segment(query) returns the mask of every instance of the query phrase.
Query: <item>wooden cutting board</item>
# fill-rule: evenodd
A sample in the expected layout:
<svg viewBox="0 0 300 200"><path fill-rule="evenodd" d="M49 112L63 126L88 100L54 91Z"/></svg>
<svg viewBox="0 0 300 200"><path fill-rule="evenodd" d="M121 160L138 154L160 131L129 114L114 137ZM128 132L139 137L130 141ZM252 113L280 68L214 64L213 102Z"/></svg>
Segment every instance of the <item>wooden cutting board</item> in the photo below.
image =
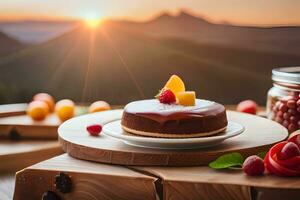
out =
<svg viewBox="0 0 300 200"><path fill-rule="evenodd" d="M26 112L27 104L25 103L22 103L18 104L8 104L0 105L0 117L14 116L19 115L24 115Z"/></svg>
<svg viewBox="0 0 300 200"><path fill-rule="evenodd" d="M41 121L35 121L25 114L19 115L14 115L14 109L17 110L20 106L15 107L13 103L13 105L7 105L7 108L11 109L6 109L6 113L5 117L0 117L0 137L4 138L17 139L22 139L26 138L31 139L57 139L57 129L62 122L59 119L55 114L51 114L47 116L45 120ZM87 107L81 106L76 106L76 116L81 115L87 113ZM0 106L1 109L4 108ZM8 116L8 111L10 113ZM24 106L25 104L21 104Z"/></svg>
<svg viewBox="0 0 300 200"><path fill-rule="evenodd" d="M60 154L63 152L58 142L57 141L35 140L26 140L14 141L6 139L0 139L0 173L9 172L14 172L23 168L29 166L33 164L49 158Z"/></svg>
<svg viewBox="0 0 300 200"><path fill-rule="evenodd" d="M98 162L105 163L126 165L169 166L193 166L206 165L213 160L226 153L233 152L240 152L246 156L256 154L267 149L274 144L285 139L288 134L286 129L277 123L261 117L230 111L228 111L228 120L242 124L246 130L241 134L225 141L220 145L212 147L199 149L181 150L167 150L136 147L128 145L119 140L110 137L103 134L99 137L93 137L88 134L86 130L86 126L96 123L104 124L109 121L120 119L122 114L122 110L113 110L104 112L86 115L72 119L66 123L63 130L59 134L59 140L65 152L76 158Z"/></svg>

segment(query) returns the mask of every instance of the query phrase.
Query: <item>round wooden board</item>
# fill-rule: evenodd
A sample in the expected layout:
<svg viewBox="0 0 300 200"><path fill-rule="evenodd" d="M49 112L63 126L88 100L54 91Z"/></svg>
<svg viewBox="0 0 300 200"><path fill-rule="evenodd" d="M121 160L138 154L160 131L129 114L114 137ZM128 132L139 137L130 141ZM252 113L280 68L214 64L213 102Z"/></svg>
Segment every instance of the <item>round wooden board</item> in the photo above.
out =
<svg viewBox="0 0 300 200"><path fill-rule="evenodd" d="M35 121L30 118L25 112L21 115L12 111L19 110L22 106L26 108L27 104L9 104L4 106L0 106L0 108L6 108L5 110L6 112L3 111L1 116L1 110L0 113L0 138L21 139L27 138L32 139L57 139L57 129L61 123L60 119L58 118L56 114L52 113L47 116L44 120L40 121ZM75 116L85 114L87 113L87 107L83 106L76 106ZM3 116L5 112L6 116Z"/></svg>
<svg viewBox="0 0 300 200"><path fill-rule="evenodd" d="M120 119L122 115L123 110L114 110L90 114L74 118L65 122L59 129L59 140L65 152L76 158L98 162L105 163L126 165L153 166L193 166L206 165L213 160L226 153L233 152L239 152L246 156L259 153L266 150L272 145L285 139L288 135L287 130L282 126L277 123L261 117L230 111L227 112L229 120L240 123L245 126L246 130L240 135L227 140L218 146L202 149L178 150L165 150L135 147L126 144L119 140L110 137L103 134L98 137L89 136L86 130L86 126L97 123L103 124L115 120Z"/></svg>

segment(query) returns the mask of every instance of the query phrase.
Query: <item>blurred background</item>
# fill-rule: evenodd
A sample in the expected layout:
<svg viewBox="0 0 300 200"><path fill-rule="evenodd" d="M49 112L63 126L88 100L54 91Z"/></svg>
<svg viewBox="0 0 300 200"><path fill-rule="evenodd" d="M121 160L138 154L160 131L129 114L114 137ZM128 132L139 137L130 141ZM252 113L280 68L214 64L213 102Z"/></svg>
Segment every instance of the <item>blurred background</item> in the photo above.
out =
<svg viewBox="0 0 300 200"><path fill-rule="evenodd" d="M154 97L170 75L176 74L182 77L188 90L196 90L198 98L204 98L227 104L233 104L245 99L252 99L264 106L268 89L272 86L271 77L271 68L300 65L300 0L275 0L271 1L251 0L174 0L170 1L152 0L112 0L108 1L96 0L53 0L49 1L31 0L11 0L9 1L0 1L0 104L7 103L28 102L37 92L46 92L52 94L56 99L69 98L79 102L90 102L101 99L113 104L124 104L134 100Z"/></svg>

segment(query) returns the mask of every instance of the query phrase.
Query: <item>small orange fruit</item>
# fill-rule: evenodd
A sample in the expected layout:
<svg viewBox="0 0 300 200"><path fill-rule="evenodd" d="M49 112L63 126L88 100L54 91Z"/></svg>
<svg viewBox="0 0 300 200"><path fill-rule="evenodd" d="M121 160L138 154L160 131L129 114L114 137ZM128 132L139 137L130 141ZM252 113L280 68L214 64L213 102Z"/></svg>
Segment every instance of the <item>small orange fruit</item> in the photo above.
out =
<svg viewBox="0 0 300 200"><path fill-rule="evenodd" d="M34 101L37 100L43 101L48 105L50 113L51 112L55 111L54 110L55 105L55 101L54 98L50 95L46 93L40 93L36 94L33 98Z"/></svg>
<svg viewBox="0 0 300 200"><path fill-rule="evenodd" d="M89 113L99 112L100 111L110 110L111 108L109 104L107 102L103 101L97 101L93 103L92 103L89 108Z"/></svg>
<svg viewBox="0 0 300 200"><path fill-rule="evenodd" d="M186 92L181 92L177 93L178 102L180 105L187 106L194 106L195 104L196 99L196 95L194 91L184 91Z"/></svg>
<svg viewBox="0 0 300 200"><path fill-rule="evenodd" d="M47 104L43 101L33 101L31 102L30 102L27 108L27 112L28 116L30 116L33 120L40 121L45 119L49 112L49 108Z"/></svg>
<svg viewBox="0 0 300 200"><path fill-rule="evenodd" d="M57 115L61 121L65 121L73 117L75 113L75 105L73 101L68 99L65 99L61 100L56 103L55 110Z"/></svg>
<svg viewBox="0 0 300 200"><path fill-rule="evenodd" d="M164 87L166 89L170 89L175 95L176 97L178 92L183 92L185 91L185 87L184 83L180 77L176 75L172 75L169 79Z"/></svg>

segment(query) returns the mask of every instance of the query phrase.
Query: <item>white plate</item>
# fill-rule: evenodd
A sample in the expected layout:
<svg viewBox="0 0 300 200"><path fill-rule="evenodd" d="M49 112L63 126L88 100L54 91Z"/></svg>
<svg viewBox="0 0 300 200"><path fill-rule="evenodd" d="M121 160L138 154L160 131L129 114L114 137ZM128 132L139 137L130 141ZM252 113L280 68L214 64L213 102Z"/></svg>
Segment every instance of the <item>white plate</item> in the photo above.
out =
<svg viewBox="0 0 300 200"><path fill-rule="evenodd" d="M123 130L121 126L121 120L117 120L106 124L103 127L103 133L107 135L121 140L127 144L135 146L151 148L170 149L182 149L201 148L208 147L220 144L225 140L232 137L236 136L240 134L244 131L244 127L236 122L229 122L226 130L214 136L205 137L191 138L179 138L177 139L148 137L138 136L128 133Z"/></svg>

